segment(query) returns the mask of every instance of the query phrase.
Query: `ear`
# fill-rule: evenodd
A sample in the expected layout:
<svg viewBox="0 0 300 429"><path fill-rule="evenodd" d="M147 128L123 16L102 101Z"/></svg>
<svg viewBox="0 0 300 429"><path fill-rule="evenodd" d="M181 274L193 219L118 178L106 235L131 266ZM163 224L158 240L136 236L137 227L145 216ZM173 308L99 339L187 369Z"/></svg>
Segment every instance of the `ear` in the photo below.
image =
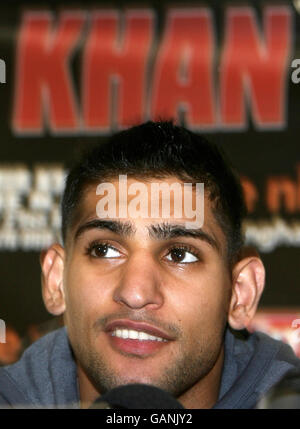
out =
<svg viewBox="0 0 300 429"><path fill-rule="evenodd" d="M233 286L228 317L228 323L233 329L240 330L246 328L254 316L261 296L264 288L265 280L265 271L264 266L260 258L256 256L251 256L249 257L245 257L236 264L233 270Z"/></svg>
<svg viewBox="0 0 300 429"><path fill-rule="evenodd" d="M47 309L52 315L61 315L65 310L65 299L63 287L64 256L64 249L58 244L53 244L48 250L43 252L40 257L42 272L42 293L44 302Z"/></svg>

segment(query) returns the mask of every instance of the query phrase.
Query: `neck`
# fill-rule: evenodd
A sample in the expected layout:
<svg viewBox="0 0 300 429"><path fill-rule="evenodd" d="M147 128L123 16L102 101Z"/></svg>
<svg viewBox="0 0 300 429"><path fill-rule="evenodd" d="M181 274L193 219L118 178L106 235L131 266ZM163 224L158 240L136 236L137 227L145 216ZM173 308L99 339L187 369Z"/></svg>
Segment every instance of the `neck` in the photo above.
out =
<svg viewBox="0 0 300 429"><path fill-rule="evenodd" d="M216 403L218 399L221 381L224 359L224 346L223 346L220 353L214 366L211 370L204 378L200 380L187 391L179 397L177 399L185 408L190 409L209 409L213 407Z"/></svg>
<svg viewBox="0 0 300 429"><path fill-rule="evenodd" d="M81 409L85 409L89 408L92 404L100 395L100 394L96 389L88 378L83 370L79 364L77 363L78 384L79 388L80 403L80 407Z"/></svg>

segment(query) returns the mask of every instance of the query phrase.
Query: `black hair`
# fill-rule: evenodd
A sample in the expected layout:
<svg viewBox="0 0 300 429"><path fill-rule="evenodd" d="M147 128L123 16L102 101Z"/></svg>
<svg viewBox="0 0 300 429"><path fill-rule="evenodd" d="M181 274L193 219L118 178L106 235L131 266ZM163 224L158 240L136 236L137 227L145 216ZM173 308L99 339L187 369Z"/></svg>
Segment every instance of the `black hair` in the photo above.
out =
<svg viewBox="0 0 300 429"><path fill-rule="evenodd" d="M66 181L66 185L62 200L62 237L65 242L68 229L72 224L74 217L83 193L87 186L94 183L100 183L105 179L117 177L121 174L125 174L129 177L142 178L165 178L169 176L174 176L185 182L196 183L204 183L204 188L208 193L214 214L225 235L227 242L227 253L230 263L236 257L243 245L242 221L246 213L246 209L241 184L237 174L221 149L216 145L208 141L203 137L169 121L154 122L150 121L112 135L106 142L97 144L70 172Z"/></svg>

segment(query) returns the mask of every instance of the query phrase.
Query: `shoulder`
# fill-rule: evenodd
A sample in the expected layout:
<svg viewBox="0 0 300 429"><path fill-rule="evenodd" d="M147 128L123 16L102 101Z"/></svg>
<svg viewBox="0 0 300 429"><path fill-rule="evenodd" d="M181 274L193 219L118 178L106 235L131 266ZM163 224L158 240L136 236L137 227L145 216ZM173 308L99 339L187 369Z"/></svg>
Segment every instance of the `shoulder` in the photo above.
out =
<svg viewBox="0 0 300 429"><path fill-rule="evenodd" d="M63 378L64 373L68 367L73 371L70 375L74 376L74 370L75 364L74 364L65 327L61 328L46 335L38 340L25 350L20 360L14 364L0 369L0 397L5 398L8 404L14 404L20 403L24 405L39 406L55 403L57 385Z"/></svg>
<svg viewBox="0 0 300 429"><path fill-rule="evenodd" d="M253 408L261 396L276 384L291 371L300 369L300 360L289 345L273 338L264 333L260 332L234 331L229 328L226 334L225 349L225 358L219 400L216 408Z"/></svg>
<svg viewBox="0 0 300 429"><path fill-rule="evenodd" d="M259 331L257 331L249 335L257 345L256 349L261 353L271 355L276 362L285 362L290 365L292 369L300 369L300 358L298 358L290 345L280 340L275 339L264 333Z"/></svg>

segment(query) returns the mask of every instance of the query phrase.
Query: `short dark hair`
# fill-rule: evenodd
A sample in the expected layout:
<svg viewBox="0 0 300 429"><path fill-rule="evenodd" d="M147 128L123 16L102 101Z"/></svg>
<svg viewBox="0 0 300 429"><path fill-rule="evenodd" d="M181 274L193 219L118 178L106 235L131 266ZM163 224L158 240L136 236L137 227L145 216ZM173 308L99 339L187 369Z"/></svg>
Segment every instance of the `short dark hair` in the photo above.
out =
<svg viewBox="0 0 300 429"><path fill-rule="evenodd" d="M152 122L150 121L112 135L106 142L97 144L70 172L66 181L66 185L62 200L62 237L65 242L68 229L72 224L76 210L86 186L125 174L129 177L142 178L165 178L169 176L174 176L185 182L196 183L203 182L212 204L213 212L226 237L227 243L227 253L230 263L236 257L243 245L242 221L246 213L246 209L241 184L237 174L222 150L216 145L208 141L203 137L182 127L174 125L171 121Z"/></svg>

